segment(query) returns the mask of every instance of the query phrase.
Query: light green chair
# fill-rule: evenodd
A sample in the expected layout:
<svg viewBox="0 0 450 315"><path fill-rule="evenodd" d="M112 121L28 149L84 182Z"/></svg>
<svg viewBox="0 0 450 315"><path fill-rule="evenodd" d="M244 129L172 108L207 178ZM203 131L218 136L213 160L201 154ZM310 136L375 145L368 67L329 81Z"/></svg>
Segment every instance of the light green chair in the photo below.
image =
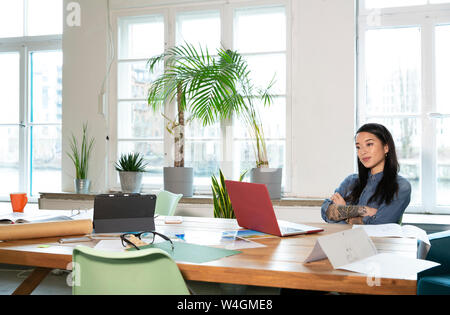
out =
<svg viewBox="0 0 450 315"><path fill-rule="evenodd" d="M181 194L175 194L168 191L162 190L157 195L155 210L155 214L166 216L173 216L175 213L175 211L179 201L183 195Z"/></svg>
<svg viewBox="0 0 450 315"><path fill-rule="evenodd" d="M189 291L178 267L171 257L163 250L155 248L136 251L124 252L109 252L96 250L85 246L78 246L73 250L72 293L75 295L88 295L92 294L99 295L108 294L112 295L141 294L166 295L188 295Z"/></svg>

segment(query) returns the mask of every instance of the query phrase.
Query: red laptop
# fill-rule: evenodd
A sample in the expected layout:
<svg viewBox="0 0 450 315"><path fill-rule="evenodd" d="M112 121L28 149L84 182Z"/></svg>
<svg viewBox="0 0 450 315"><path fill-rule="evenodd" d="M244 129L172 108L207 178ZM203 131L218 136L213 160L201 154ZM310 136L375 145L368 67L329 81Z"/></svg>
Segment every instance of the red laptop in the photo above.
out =
<svg viewBox="0 0 450 315"><path fill-rule="evenodd" d="M278 236L288 236L293 235L315 233L323 231L323 229L281 220L277 220L267 188L264 184L242 182L226 180L225 183L239 226L249 229Z"/></svg>

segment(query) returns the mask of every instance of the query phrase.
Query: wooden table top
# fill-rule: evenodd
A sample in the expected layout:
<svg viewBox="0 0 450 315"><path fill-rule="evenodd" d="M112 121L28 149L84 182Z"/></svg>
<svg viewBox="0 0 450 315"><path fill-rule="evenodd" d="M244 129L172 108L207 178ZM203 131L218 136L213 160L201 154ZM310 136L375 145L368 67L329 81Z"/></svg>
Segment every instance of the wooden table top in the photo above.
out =
<svg viewBox="0 0 450 315"><path fill-rule="evenodd" d="M335 270L327 259L306 264L302 263L311 251L318 237L322 235L342 231L352 227L347 225L320 223L311 225L324 228L324 232L308 235L294 236L282 238L276 237L254 240L266 246L258 248L239 249L242 253L202 264L182 263L177 263L185 279L189 280L287 288L369 294L416 294L416 277L401 279L390 279L382 278L377 282L362 274L341 270ZM0 263L12 264L47 268L70 269L70 264L72 260L72 250L76 244L66 244L62 245L57 243L58 238L44 238L40 239L0 242ZM184 217L182 224L172 225L165 224L163 218L156 218L156 231L165 231L169 229L176 231L226 231L239 228L235 220L192 217ZM379 252L392 252L412 258L416 258L417 248L416 239L398 238L371 238ZM41 248L41 244L51 244L51 247ZM79 243L85 245L90 243Z"/></svg>

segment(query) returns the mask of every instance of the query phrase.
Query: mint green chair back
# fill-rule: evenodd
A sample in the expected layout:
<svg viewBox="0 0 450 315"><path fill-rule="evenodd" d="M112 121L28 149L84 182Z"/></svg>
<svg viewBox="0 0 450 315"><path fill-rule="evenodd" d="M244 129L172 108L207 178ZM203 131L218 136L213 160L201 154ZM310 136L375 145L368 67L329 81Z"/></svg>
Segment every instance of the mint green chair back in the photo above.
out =
<svg viewBox="0 0 450 315"><path fill-rule="evenodd" d="M157 195L155 210L155 214L157 214L167 216L173 216L175 213L175 211L179 201L183 195L181 194L175 194L168 191L161 190Z"/></svg>
<svg viewBox="0 0 450 315"><path fill-rule="evenodd" d="M130 294L135 295L139 294L154 295L188 295L189 291L178 267L171 257L163 250L155 248L136 251L122 252L111 252L95 250L95 249L83 246L78 246L73 250L72 293L75 295L88 295L92 294L99 295L103 294L108 295L125 295Z"/></svg>

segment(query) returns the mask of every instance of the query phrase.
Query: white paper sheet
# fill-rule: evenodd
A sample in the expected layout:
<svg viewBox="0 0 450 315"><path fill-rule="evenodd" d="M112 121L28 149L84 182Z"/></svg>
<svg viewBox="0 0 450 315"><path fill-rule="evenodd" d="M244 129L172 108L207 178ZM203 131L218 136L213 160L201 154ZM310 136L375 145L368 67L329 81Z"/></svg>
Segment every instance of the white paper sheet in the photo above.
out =
<svg viewBox="0 0 450 315"><path fill-rule="evenodd" d="M317 238L317 242L311 253L308 257L305 262L309 262L326 258L327 257L335 269L339 268L339 267L364 258L377 254L375 246L363 229L351 229Z"/></svg>
<svg viewBox="0 0 450 315"><path fill-rule="evenodd" d="M403 279L413 277L418 273L422 271L439 265L440 264L430 261L405 257L397 254L385 253L381 253L340 267L338 268L359 273L365 274L368 276L378 278L386 278Z"/></svg>
<svg viewBox="0 0 450 315"><path fill-rule="evenodd" d="M305 263L328 258L334 269L341 269L355 272L365 274L369 276L383 278L398 278L402 279L411 277L422 271L440 265L437 263L420 259L405 257L397 254L387 253L378 253L373 243L370 239L365 229L359 228L353 229L328 235L318 238L313 249L305 261ZM381 233L381 228L374 232Z"/></svg>
<svg viewBox="0 0 450 315"><path fill-rule="evenodd" d="M365 230L369 237L396 237L415 238L422 241L427 244L430 245L428 237L425 231L415 226L411 225L405 225L401 226L392 222L391 224L369 225L354 225L353 228L361 228Z"/></svg>

